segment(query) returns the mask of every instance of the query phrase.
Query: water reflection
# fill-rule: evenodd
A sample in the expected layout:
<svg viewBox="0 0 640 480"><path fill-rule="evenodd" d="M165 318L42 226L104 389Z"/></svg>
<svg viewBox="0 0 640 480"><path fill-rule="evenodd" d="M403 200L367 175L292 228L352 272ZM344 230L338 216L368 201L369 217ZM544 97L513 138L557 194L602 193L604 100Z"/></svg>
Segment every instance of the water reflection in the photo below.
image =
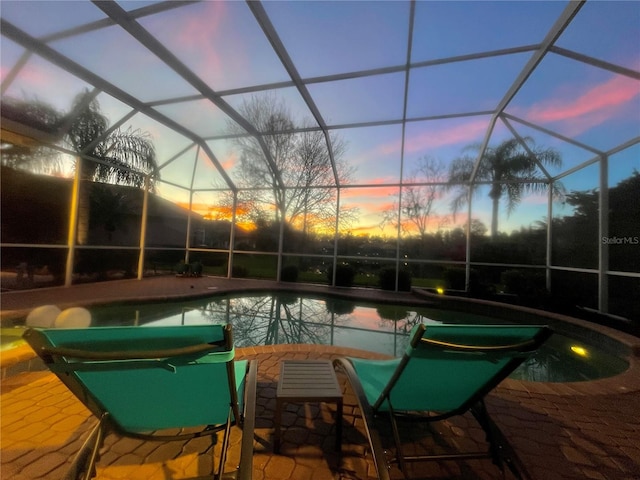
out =
<svg viewBox="0 0 640 480"><path fill-rule="evenodd" d="M269 295L228 295L177 303L161 303L102 307L92 310L94 325L180 325L232 323L234 333L234 342L237 347L245 347L280 344L318 344L362 349L395 356L401 355L407 346L411 329L418 323L500 323L493 319L479 315L401 305L373 304L334 298L323 298L285 293ZM629 365L622 359L606 353L592 345L586 344L556 333L537 354L524 363L512 376L523 380L555 382L579 381L610 376L625 370Z"/></svg>

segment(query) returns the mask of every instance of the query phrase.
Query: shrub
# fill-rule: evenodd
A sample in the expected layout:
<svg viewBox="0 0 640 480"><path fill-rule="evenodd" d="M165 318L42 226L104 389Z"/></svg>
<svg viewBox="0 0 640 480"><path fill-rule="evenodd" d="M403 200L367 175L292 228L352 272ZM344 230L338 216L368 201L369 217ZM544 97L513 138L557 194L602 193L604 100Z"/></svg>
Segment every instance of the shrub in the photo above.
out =
<svg viewBox="0 0 640 480"><path fill-rule="evenodd" d="M296 282L298 278L298 267L294 265L288 265L281 268L280 280L284 282Z"/></svg>
<svg viewBox="0 0 640 480"><path fill-rule="evenodd" d="M185 276L189 274L190 269L189 265L184 262L184 260L179 260L181 261L177 263L175 267L175 270L178 275L183 275Z"/></svg>
<svg viewBox="0 0 640 480"><path fill-rule="evenodd" d="M545 276L539 272L524 271L522 270L512 269L510 270L505 270L501 275L501 282L505 287L505 293L515 294L519 296L537 296L545 291Z"/></svg>
<svg viewBox="0 0 640 480"><path fill-rule="evenodd" d="M193 276L199 277L202 276L203 270L203 264L199 261L195 260L197 261L192 262L190 266L191 274Z"/></svg>
<svg viewBox="0 0 640 480"><path fill-rule="evenodd" d="M388 267L381 270L379 274L379 285L381 289L395 291L396 285L396 272L395 268ZM411 291L411 272L407 270L403 269L399 271L398 278L398 291Z"/></svg>
<svg viewBox="0 0 640 480"><path fill-rule="evenodd" d="M523 272L519 270L507 270L501 273L501 282L505 288L505 293L514 294L518 294L524 291L525 281L525 277Z"/></svg>
<svg viewBox="0 0 640 480"><path fill-rule="evenodd" d="M457 290L465 290L466 272L465 267L450 267L445 269L443 275L448 289ZM481 285L479 273L476 269L470 269L469 289L469 293L480 293L487 289Z"/></svg>
<svg viewBox="0 0 640 480"><path fill-rule="evenodd" d="M355 272L354 268L350 265L346 264L337 265L336 271L336 275L335 286L347 287L351 287L353 285L353 281L355 277ZM332 267L328 269L328 274L327 276L329 285L331 285L333 280L333 269Z"/></svg>

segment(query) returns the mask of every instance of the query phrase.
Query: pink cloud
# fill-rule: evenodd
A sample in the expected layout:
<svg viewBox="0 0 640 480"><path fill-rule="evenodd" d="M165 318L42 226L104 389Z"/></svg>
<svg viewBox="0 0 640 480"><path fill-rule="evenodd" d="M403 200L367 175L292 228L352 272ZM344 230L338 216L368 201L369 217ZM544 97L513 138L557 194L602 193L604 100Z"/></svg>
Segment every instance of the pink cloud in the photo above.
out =
<svg viewBox="0 0 640 480"><path fill-rule="evenodd" d="M546 123L566 122L571 135L576 135L604 122L615 115L631 101L640 94L640 85L636 80L621 76L616 76L607 81L592 87L573 98L567 98L567 92L563 93L562 98L554 98L532 107L526 116L531 122Z"/></svg>
<svg viewBox="0 0 640 480"><path fill-rule="evenodd" d="M20 70L16 79L12 82L7 91L7 95L20 100L38 100L43 101L61 111L65 111L69 109L73 98L79 93L83 84L65 72L50 65L39 61L29 61ZM2 73L8 74L8 70Z"/></svg>
<svg viewBox="0 0 640 480"><path fill-rule="evenodd" d="M343 199L360 199L361 201L366 198L372 198L377 200L398 193L398 187L382 186L381 187L363 188L346 188L342 190L341 197Z"/></svg>
<svg viewBox="0 0 640 480"><path fill-rule="evenodd" d="M476 140L485 133L488 126L487 120L483 119L463 123L454 126L434 128L426 127L416 134L412 136L407 137L405 141L405 153L414 153L446 146L455 145L462 143L467 144ZM400 140L398 140L379 147L379 151L386 154L400 152Z"/></svg>
<svg viewBox="0 0 640 480"><path fill-rule="evenodd" d="M14 84L20 84L23 89L25 85L34 88L40 89L50 85L52 80L51 73L42 68L38 65L33 63L27 63L20 71L17 79ZM9 71L2 68L2 77L4 78Z"/></svg>
<svg viewBox="0 0 640 480"><path fill-rule="evenodd" d="M479 140L485 132L489 122L485 119L469 121L457 125L439 126L437 122L427 122L421 130L415 134L407 137L405 141L405 153L411 153L422 152L441 147L462 144L468 144ZM399 158L401 151L401 139L399 138L374 146L369 149L358 154L351 160L353 164L369 165L375 161L387 162L391 159Z"/></svg>
<svg viewBox="0 0 640 480"><path fill-rule="evenodd" d="M224 71L221 58L216 48L225 44L222 27L227 15L225 2L204 2L202 7L206 10L200 15L189 15L182 19L179 26L174 29L175 41L181 51L197 52L198 69L202 71L208 79L218 78Z"/></svg>
<svg viewBox="0 0 640 480"><path fill-rule="evenodd" d="M237 164L238 160L238 155L234 152L230 154L229 154L223 159L218 158L222 166L225 170L230 171Z"/></svg>
<svg viewBox="0 0 640 480"><path fill-rule="evenodd" d="M380 204L373 206L367 208L368 212L377 214L380 213L385 213L390 211L394 211L397 207L395 203L393 202L388 202Z"/></svg>

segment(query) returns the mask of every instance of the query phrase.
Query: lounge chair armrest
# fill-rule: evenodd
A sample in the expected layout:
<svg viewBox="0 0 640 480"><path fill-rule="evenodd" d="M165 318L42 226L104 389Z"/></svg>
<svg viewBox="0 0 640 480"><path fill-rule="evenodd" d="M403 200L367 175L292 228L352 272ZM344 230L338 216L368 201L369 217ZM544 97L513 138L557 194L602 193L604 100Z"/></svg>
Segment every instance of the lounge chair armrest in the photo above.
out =
<svg viewBox="0 0 640 480"><path fill-rule="evenodd" d="M533 350L538 346L540 342L534 339L530 339L526 341L514 344L493 346L489 345L484 346L478 345L472 345L458 344L431 339L423 337L419 342L429 345L445 348L449 350L469 351L478 352L490 352L513 351L529 351Z"/></svg>
<svg viewBox="0 0 640 480"><path fill-rule="evenodd" d="M79 359L101 361L128 360L168 358L189 355L193 355L217 350L224 345L224 341L223 342L209 343L193 345L179 348L155 350L121 351L112 351L98 352L72 348L60 347L42 347L38 353L42 356L62 356Z"/></svg>

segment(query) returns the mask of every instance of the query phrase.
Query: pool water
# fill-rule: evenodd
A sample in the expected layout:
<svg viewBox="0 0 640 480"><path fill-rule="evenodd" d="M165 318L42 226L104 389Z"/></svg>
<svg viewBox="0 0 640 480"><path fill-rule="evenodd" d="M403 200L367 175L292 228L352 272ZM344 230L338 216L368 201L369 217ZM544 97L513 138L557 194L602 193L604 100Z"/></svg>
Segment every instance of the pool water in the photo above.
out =
<svg viewBox="0 0 640 480"><path fill-rule="evenodd" d="M24 343L21 338L24 330L21 328L0 328L0 351L6 351L14 348L23 344Z"/></svg>
<svg viewBox="0 0 640 480"><path fill-rule="evenodd" d="M191 301L117 305L91 308L93 326L133 325L148 326L213 323L232 323L236 348L277 344L317 344L362 349L395 356L401 356L409 342L408 336L414 324L461 323L482 323L486 324L509 323L480 315L402 305L374 304L328 297L283 293L273 294L229 294ZM627 370L629 364L611 349L611 340L600 342L592 336L587 340L555 333L548 342L513 373L510 378L542 382L576 382L612 376ZM609 344L607 351L602 344Z"/></svg>

